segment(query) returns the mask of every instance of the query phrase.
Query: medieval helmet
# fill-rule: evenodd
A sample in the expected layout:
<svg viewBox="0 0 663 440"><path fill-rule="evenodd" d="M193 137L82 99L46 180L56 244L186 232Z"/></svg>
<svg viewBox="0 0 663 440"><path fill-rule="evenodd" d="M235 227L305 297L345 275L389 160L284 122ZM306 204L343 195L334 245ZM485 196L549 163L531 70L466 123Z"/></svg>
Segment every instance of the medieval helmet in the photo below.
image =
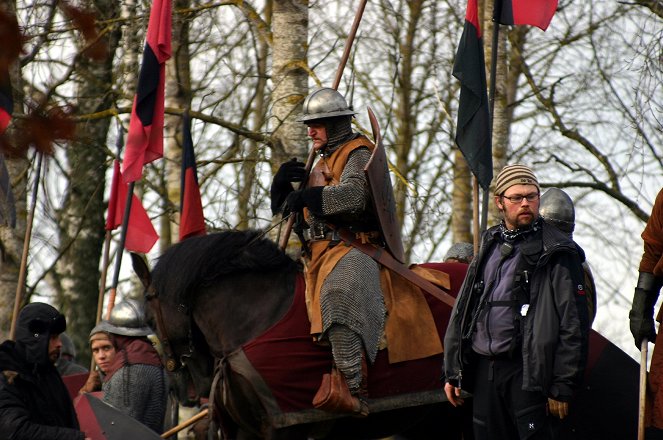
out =
<svg viewBox="0 0 663 440"><path fill-rule="evenodd" d="M452 245L444 256L443 261L447 261L449 259L457 260L459 262L467 263L469 264L472 260L474 256L474 247L472 243L462 242L457 242Z"/></svg>
<svg viewBox="0 0 663 440"><path fill-rule="evenodd" d="M111 312L109 320L102 321L92 330L91 335L95 333L104 332L119 335L136 337L137 336L146 336L153 333L152 329L146 324L143 304L137 300L133 299L125 299L114 306Z"/></svg>
<svg viewBox="0 0 663 440"><path fill-rule="evenodd" d="M572 234L575 226L575 213L573 201L567 193L558 188L552 187L547 190L540 198L539 214L548 222L552 224L564 233Z"/></svg>
<svg viewBox="0 0 663 440"><path fill-rule="evenodd" d="M343 116L351 116L357 114L348 105L344 97L337 91L331 88L323 87L316 89L305 98L303 105L303 114L296 120L299 122L306 122L321 119Z"/></svg>

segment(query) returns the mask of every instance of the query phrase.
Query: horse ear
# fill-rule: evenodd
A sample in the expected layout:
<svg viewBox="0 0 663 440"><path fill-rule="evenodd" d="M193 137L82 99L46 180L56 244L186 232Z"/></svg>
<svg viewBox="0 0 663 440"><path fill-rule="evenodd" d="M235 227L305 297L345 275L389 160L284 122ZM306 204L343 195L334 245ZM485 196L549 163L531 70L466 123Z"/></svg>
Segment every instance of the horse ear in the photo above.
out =
<svg viewBox="0 0 663 440"><path fill-rule="evenodd" d="M151 283L151 274L145 258L143 255L132 252L130 252L132 263L133 268L135 272L139 278L146 289L148 288Z"/></svg>

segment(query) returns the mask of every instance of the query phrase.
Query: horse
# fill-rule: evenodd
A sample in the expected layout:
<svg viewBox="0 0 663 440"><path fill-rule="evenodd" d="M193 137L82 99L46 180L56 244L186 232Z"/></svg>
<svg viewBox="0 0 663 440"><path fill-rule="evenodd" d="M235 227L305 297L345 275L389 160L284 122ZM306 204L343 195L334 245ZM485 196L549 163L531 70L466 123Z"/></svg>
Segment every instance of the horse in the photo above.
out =
<svg viewBox="0 0 663 440"><path fill-rule="evenodd" d="M332 364L331 350L313 342L308 331L308 321L302 294L302 267L259 231L223 231L205 236L190 238L172 246L161 255L151 274L144 259L132 253L134 270L145 287L146 317L161 342L171 380L181 402L195 402L201 397L209 397L214 417L226 438L249 439L357 439L382 438L398 434L402 438L431 438L460 439L472 420L467 410L452 407L443 393L442 354L419 360L389 364L386 349L381 351L369 371L369 415L363 418L330 413L313 408L311 401L324 372L329 372ZM442 310L442 320L434 313L439 335L443 335L451 310L449 306L426 294L431 310ZM451 275L453 292L459 289L466 266L459 263L450 263L445 267L462 275Z"/></svg>

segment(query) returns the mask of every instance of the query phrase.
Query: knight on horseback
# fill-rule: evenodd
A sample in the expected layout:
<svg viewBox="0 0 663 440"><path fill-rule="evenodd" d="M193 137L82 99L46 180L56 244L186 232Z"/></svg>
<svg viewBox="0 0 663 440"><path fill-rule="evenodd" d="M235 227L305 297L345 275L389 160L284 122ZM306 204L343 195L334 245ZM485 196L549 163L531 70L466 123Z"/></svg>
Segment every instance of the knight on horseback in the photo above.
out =
<svg viewBox="0 0 663 440"><path fill-rule="evenodd" d="M308 253L305 257L307 289L307 302L312 334L319 342L331 345L335 366L342 376L334 376L347 383L348 394L341 392L341 397L329 400L321 387L315 406L323 409L364 414L368 413L365 397L366 361L373 362L378 350L386 319L386 310L380 285L380 268L375 260L353 247L338 245L341 241L332 226L347 228L367 242L383 246L369 187L364 171L375 145L364 136L353 132L351 122L354 112L340 93L330 88L318 88L305 99L303 115L298 120L308 125L308 134L319 157L303 189L294 190L290 182L302 181L305 173L303 163L295 161L283 163L274 177L271 190L273 214L304 211L303 234Z"/></svg>

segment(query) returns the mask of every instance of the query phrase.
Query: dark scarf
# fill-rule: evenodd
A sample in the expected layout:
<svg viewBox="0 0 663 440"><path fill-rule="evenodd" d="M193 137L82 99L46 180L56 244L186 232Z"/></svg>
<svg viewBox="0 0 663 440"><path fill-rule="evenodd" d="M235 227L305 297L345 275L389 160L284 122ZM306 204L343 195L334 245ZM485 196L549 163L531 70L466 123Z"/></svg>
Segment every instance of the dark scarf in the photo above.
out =
<svg viewBox="0 0 663 440"><path fill-rule="evenodd" d="M118 335L113 335L116 352L114 357L103 380L105 382L109 381L113 374L126 365L141 364L157 366L162 366L161 360L157 352L150 342L145 338L130 337Z"/></svg>
<svg viewBox="0 0 663 440"><path fill-rule="evenodd" d="M512 242L520 237L532 232L536 231L541 228L541 217L537 217L537 219L528 225L524 227L511 230L507 229L503 219L499 225L500 229L500 234L503 240L507 242Z"/></svg>

